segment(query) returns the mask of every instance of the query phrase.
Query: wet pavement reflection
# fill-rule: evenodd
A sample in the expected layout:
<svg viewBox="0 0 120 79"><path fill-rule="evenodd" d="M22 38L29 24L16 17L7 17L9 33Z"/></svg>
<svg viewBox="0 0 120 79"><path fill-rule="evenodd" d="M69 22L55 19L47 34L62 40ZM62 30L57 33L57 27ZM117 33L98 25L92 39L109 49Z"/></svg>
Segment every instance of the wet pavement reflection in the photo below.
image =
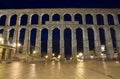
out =
<svg viewBox="0 0 120 79"><path fill-rule="evenodd" d="M50 62L40 62L32 63L18 62L14 62L7 64L0 64L0 79L119 79L120 77L120 64L117 64L113 62L94 61L72 62L57 62L54 61Z"/></svg>

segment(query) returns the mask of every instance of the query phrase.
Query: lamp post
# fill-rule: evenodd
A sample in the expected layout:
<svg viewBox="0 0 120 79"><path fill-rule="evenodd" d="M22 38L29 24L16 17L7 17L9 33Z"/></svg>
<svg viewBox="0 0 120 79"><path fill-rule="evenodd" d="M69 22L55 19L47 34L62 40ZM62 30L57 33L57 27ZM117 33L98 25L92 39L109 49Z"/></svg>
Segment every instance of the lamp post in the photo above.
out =
<svg viewBox="0 0 120 79"><path fill-rule="evenodd" d="M101 50L102 52L101 55L103 61L106 57L106 54L104 53L105 51L105 45L101 45Z"/></svg>
<svg viewBox="0 0 120 79"><path fill-rule="evenodd" d="M105 45L101 45L101 51L104 52L105 50Z"/></svg>

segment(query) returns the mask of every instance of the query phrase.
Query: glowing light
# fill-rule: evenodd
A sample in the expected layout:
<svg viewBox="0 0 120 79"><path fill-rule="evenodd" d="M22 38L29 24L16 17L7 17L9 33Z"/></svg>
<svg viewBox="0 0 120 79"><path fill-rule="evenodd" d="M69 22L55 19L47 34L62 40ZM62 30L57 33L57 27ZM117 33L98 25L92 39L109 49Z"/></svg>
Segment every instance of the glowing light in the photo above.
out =
<svg viewBox="0 0 120 79"><path fill-rule="evenodd" d="M70 57L70 60L72 60L72 57Z"/></svg>
<svg viewBox="0 0 120 79"><path fill-rule="evenodd" d="M83 56L83 53L79 53L76 57L78 58Z"/></svg>
<svg viewBox="0 0 120 79"><path fill-rule="evenodd" d="M12 45L14 48L15 46L16 48L16 43L13 43ZM19 47L22 45L19 43L17 45Z"/></svg>
<svg viewBox="0 0 120 79"><path fill-rule="evenodd" d="M101 53L101 57L103 61L106 57L106 54Z"/></svg>
<svg viewBox="0 0 120 79"><path fill-rule="evenodd" d="M76 57L79 58L81 56L77 55Z"/></svg>
<svg viewBox="0 0 120 79"><path fill-rule="evenodd" d="M47 60L48 56L48 55L46 55L45 57Z"/></svg>
<svg viewBox="0 0 120 79"><path fill-rule="evenodd" d="M16 44L14 42L12 46L15 47L16 47Z"/></svg>
<svg viewBox="0 0 120 79"><path fill-rule="evenodd" d="M83 53L79 53L79 56L83 56Z"/></svg>
<svg viewBox="0 0 120 79"><path fill-rule="evenodd" d="M37 52L34 50L33 53L34 54Z"/></svg>
<svg viewBox="0 0 120 79"><path fill-rule="evenodd" d="M105 51L105 45L101 45L101 51Z"/></svg>
<svg viewBox="0 0 120 79"><path fill-rule="evenodd" d="M22 45L19 43L16 45L19 47Z"/></svg>
<svg viewBox="0 0 120 79"><path fill-rule="evenodd" d="M4 40L1 36L0 38L0 44L3 44L4 42Z"/></svg>
<svg viewBox="0 0 120 79"><path fill-rule="evenodd" d="M114 62L117 63L119 63L119 61Z"/></svg>
<svg viewBox="0 0 120 79"><path fill-rule="evenodd" d="M90 55L90 59L93 59L95 57L92 55Z"/></svg>
<svg viewBox="0 0 120 79"><path fill-rule="evenodd" d="M79 53L76 55L77 59L77 61L83 62L84 58L83 53L79 52L81 53Z"/></svg>
<svg viewBox="0 0 120 79"><path fill-rule="evenodd" d="M105 54L101 53L101 57L102 56Z"/></svg>
<svg viewBox="0 0 120 79"><path fill-rule="evenodd" d="M59 60L61 57L61 55L58 55Z"/></svg>
<svg viewBox="0 0 120 79"><path fill-rule="evenodd" d="M53 56L55 56L54 52L52 55Z"/></svg>

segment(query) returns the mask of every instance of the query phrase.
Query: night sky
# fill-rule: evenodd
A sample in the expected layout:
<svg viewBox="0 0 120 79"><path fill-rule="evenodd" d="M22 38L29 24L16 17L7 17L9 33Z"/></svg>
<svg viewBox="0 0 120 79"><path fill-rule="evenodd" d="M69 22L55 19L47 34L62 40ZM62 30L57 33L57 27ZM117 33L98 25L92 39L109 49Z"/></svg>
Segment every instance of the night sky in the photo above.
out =
<svg viewBox="0 0 120 79"><path fill-rule="evenodd" d="M0 0L0 9L4 9L19 8L120 8L120 0Z"/></svg>

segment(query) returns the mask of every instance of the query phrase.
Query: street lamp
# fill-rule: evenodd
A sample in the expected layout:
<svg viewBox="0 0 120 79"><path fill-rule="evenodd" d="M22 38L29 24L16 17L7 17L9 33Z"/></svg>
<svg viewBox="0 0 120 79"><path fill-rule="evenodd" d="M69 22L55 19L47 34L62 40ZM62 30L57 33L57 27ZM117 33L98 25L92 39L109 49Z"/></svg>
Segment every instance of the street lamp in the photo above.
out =
<svg viewBox="0 0 120 79"><path fill-rule="evenodd" d="M45 57L47 60L48 56L48 55L46 55Z"/></svg>
<svg viewBox="0 0 120 79"><path fill-rule="evenodd" d="M16 45L19 47L22 45L19 43Z"/></svg>
<svg viewBox="0 0 120 79"><path fill-rule="evenodd" d="M77 61L83 61L84 57L82 52L78 53L76 57L77 57Z"/></svg>
<svg viewBox="0 0 120 79"><path fill-rule="evenodd" d="M17 47L20 47L22 45L20 43L16 44L16 43L13 43L12 46L15 47L16 47L17 44Z"/></svg>
<svg viewBox="0 0 120 79"><path fill-rule="evenodd" d="M105 45L101 45L101 51L104 52L105 50Z"/></svg>
<svg viewBox="0 0 120 79"><path fill-rule="evenodd" d="M105 50L105 45L101 45L101 49L102 53L101 54L102 59L103 61L106 57L106 55L107 54L103 53Z"/></svg>
<svg viewBox="0 0 120 79"><path fill-rule="evenodd" d="M37 52L34 50L33 53L34 54Z"/></svg>
<svg viewBox="0 0 120 79"><path fill-rule="evenodd" d="M55 55L53 52L52 56L54 57Z"/></svg>
<svg viewBox="0 0 120 79"><path fill-rule="evenodd" d="M61 55L58 55L58 59L62 58L61 57Z"/></svg>

